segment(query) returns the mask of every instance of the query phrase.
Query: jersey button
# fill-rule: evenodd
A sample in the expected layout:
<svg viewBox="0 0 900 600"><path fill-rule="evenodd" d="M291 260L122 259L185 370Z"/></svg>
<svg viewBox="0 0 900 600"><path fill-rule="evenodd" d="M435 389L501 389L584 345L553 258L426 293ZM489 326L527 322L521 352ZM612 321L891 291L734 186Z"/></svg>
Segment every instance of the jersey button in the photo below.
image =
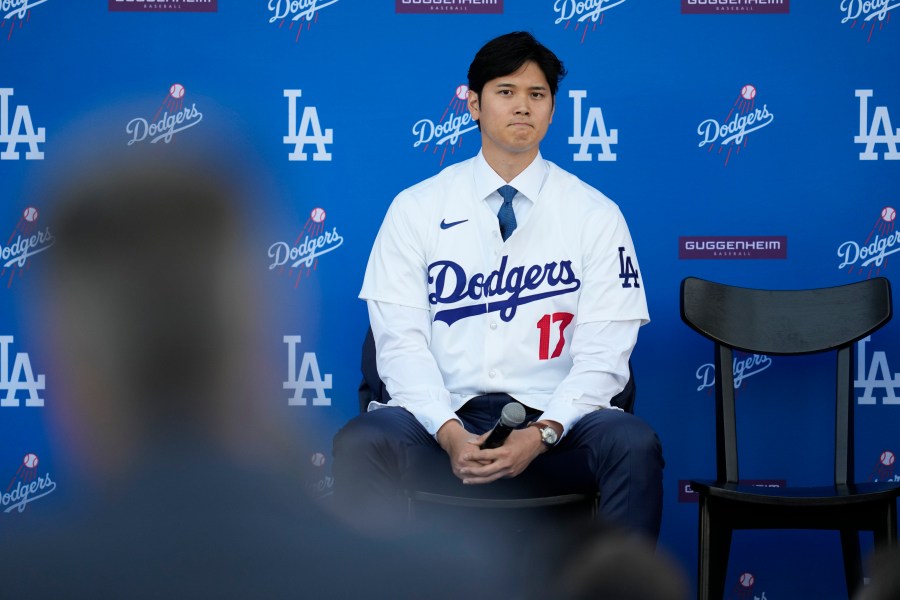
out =
<svg viewBox="0 0 900 600"><path fill-rule="evenodd" d="M490 370L488 374L490 378L495 378L497 373L496 372L494 369Z"/></svg>
<svg viewBox="0 0 900 600"><path fill-rule="evenodd" d="M490 325L490 327L492 330L496 330L498 326L496 322L492 322Z"/></svg>

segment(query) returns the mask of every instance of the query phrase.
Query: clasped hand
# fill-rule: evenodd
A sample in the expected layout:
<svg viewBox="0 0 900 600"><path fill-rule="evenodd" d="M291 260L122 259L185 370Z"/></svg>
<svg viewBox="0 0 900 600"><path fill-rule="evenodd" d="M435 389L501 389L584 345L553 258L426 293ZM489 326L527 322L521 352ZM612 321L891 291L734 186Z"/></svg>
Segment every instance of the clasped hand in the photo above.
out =
<svg viewBox="0 0 900 600"><path fill-rule="evenodd" d="M467 431L457 422L451 420L438 433L438 441L449 456L453 473L466 484L486 484L501 478L510 478L519 475L539 455L546 449L540 438L540 432L535 428L526 428L512 431L502 446L492 449L481 449L480 445L486 440L489 432L476 437Z"/></svg>

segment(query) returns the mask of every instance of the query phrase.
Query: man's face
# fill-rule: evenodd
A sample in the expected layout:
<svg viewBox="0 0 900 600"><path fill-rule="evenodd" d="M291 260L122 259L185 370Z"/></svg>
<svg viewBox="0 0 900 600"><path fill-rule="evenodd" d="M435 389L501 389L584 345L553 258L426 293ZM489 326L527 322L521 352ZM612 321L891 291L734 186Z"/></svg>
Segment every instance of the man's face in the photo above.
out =
<svg viewBox="0 0 900 600"><path fill-rule="evenodd" d="M468 107L472 117L480 122L483 149L485 156L500 159L518 159L524 155L534 157L537 153L539 144L544 137L552 120L554 104L546 78L540 68L533 62L529 61L513 73L486 82L480 97L470 90L468 100Z"/></svg>

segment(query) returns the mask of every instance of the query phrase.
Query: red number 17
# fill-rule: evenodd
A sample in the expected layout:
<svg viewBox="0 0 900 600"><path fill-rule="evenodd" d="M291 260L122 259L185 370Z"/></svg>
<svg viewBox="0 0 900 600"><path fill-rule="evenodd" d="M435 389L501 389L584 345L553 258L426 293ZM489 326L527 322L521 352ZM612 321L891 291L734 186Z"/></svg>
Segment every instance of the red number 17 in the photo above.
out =
<svg viewBox="0 0 900 600"><path fill-rule="evenodd" d="M565 343L565 330L573 320L574 316L572 313L562 312L544 315L537 323L537 327L540 331L539 350L539 360L546 360L560 356ZM551 323L559 323L559 338L552 354L548 356L550 347L551 329Z"/></svg>

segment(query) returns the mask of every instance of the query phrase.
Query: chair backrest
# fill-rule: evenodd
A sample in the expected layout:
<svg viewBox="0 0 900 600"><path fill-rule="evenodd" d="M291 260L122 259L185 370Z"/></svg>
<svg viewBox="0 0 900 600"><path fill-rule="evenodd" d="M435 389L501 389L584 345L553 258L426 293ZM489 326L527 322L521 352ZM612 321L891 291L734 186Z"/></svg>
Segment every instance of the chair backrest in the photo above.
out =
<svg viewBox="0 0 900 600"><path fill-rule="evenodd" d="M876 278L838 287L803 290L765 290L736 287L688 277L681 284L681 317L686 324L715 343L717 480L735 483L739 482L734 394L733 350L772 355L795 355L829 351L837 351L835 467L835 484L845 484L853 481L853 409L852 344L888 323L892 316L891 288L888 279Z"/></svg>
<svg viewBox="0 0 900 600"><path fill-rule="evenodd" d="M369 402L374 401L385 403L390 400L390 396L384 384L378 375L376 363L376 352L373 334L370 326L367 332L362 346L361 369L363 377L358 389L359 395L359 409L362 414L367 410ZM629 380L624 389L611 399L611 404L632 414L636 397L636 386L634 380L634 375L629 361Z"/></svg>

